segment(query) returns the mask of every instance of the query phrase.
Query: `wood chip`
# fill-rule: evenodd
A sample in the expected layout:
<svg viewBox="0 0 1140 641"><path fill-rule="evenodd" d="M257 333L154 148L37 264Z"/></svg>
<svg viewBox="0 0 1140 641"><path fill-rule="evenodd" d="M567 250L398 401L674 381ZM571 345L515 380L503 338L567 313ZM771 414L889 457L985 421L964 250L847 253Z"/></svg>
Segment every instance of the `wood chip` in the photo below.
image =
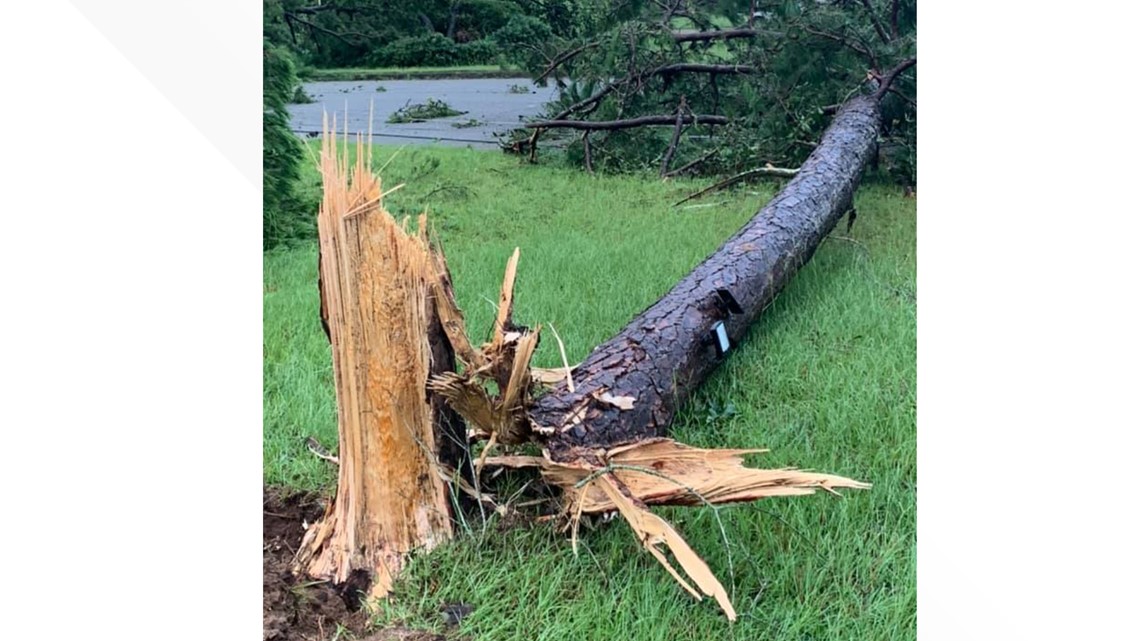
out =
<svg viewBox="0 0 1140 641"><path fill-rule="evenodd" d="M601 402L617 407L622 410L632 410L634 406L635 397L627 396L616 396L607 392L598 394L594 397Z"/></svg>

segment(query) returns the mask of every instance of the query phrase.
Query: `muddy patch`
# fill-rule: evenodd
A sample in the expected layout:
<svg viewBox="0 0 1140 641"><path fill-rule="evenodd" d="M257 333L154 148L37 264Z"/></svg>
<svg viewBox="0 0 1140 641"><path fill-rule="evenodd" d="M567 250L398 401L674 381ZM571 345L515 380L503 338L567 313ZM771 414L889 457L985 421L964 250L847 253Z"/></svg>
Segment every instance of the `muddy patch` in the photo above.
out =
<svg viewBox="0 0 1140 641"><path fill-rule="evenodd" d="M367 614L360 608L359 596L355 591L336 589L331 584L299 579L290 572L292 559L304 533L303 523L313 523L324 514L324 498L311 494L291 494L268 488L264 491L263 518L263 641L323 641L335 638L364 638L368 622Z"/></svg>

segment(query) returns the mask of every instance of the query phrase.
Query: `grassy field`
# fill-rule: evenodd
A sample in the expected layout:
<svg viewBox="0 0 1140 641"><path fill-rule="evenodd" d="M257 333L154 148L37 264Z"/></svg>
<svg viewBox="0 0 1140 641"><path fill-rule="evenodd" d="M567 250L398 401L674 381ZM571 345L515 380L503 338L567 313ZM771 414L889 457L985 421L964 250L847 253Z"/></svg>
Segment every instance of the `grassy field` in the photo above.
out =
<svg viewBox="0 0 1140 641"><path fill-rule="evenodd" d="M741 619L730 625L712 601L694 602L640 547L620 518L585 534L577 557L566 537L545 526L499 530L494 524L466 522L460 540L416 559L378 620L440 630L439 604L462 600L476 607L458 631L477 639L914 639L916 635L915 518L915 357L915 206L896 189L866 186L856 197L859 217L848 240L829 238L738 348L682 411L674 435L695 446L768 447L772 452L750 458L754 466L792 466L841 474L875 484L870 491L771 500L717 510L730 539L726 548L711 508L662 509L730 591ZM486 338L505 261L515 246L522 248L514 317L527 325L554 323L574 363L656 299L749 218L778 185L750 186L704 199L715 206L677 209L670 204L705 183L630 177L592 177L577 171L526 165L497 152L408 147L384 170L385 185L408 184L386 200L393 213L415 214L427 206L453 271L459 301L477 341ZM316 251L312 246L267 253L264 260L265 378L264 470L266 483L331 492L335 482L328 465L304 451L302 439L310 434L335 449L336 430L329 350L317 320ZM535 358L540 367L559 364L555 341L546 340ZM395 150L377 147L380 162Z"/></svg>
<svg viewBox="0 0 1140 641"><path fill-rule="evenodd" d="M439 67L375 68L310 69L305 72L304 79L310 81L395 80L426 79L479 78L510 78L525 77L526 73L516 69L506 68L496 65L471 65L467 66Z"/></svg>

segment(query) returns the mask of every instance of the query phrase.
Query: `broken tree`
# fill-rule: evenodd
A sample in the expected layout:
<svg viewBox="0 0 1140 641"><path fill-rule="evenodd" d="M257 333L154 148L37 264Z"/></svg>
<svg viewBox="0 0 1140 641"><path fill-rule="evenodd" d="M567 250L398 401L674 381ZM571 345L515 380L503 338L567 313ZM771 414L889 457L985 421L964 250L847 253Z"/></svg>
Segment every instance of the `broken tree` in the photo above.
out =
<svg viewBox="0 0 1140 641"><path fill-rule="evenodd" d="M576 370L574 392L564 384L537 400L528 412L534 431L541 434L554 459L569 460L582 448L609 448L664 434L672 422L675 411L718 363L726 347L740 340L751 325L845 213L851 210L852 199L862 171L874 152L879 122L878 95L855 97L842 108L816 148L785 188L742 228L663 297L633 320L616 336L595 349ZM635 399L628 409L599 399L602 394ZM721 346L717 328L722 326L729 343Z"/></svg>
<svg viewBox="0 0 1140 641"><path fill-rule="evenodd" d="M415 234L396 222L383 208L380 180L373 174L368 153L358 137L356 162L350 168L347 143L339 156L326 119L320 166L325 190L319 212L321 311L332 347L339 430L339 475L336 496L322 520L308 529L296 559L295 570L343 584L355 573L365 572L375 597L385 594L410 549L430 548L452 537L447 488L438 473L438 458L454 461L466 444L460 421L440 400L425 389L430 374L453 370L456 363L430 292L440 282L435 271L443 258L434 256L427 241L423 217Z"/></svg>
<svg viewBox="0 0 1140 641"><path fill-rule="evenodd" d="M748 223L671 290L590 355L567 380L537 399L531 392L536 378L528 364L540 334L512 321L513 291L518 252L509 261L491 341L477 349L470 346L442 255L432 251L424 233L412 234L395 224L379 204L381 190L360 150L350 186L327 131L321 160L326 183L321 215L321 272L337 379L341 466L337 497L324 520L308 532L297 567L342 583L355 568L373 571L382 595L408 550L429 547L450 536L444 479L459 453L443 446L461 438L441 399L466 420L471 438L488 440L478 465L538 467L547 482L563 490L562 514L573 529L582 513L619 511L643 545L694 597L713 596L732 620L736 614L723 586L674 528L647 508L653 504L709 505L870 486L844 477L786 469L760 470L744 467L745 450L698 449L664 438L676 411L747 330L851 206L859 178L874 151L880 120L879 102L893 77L914 63L912 58L885 76L878 92L848 100L790 183ZM529 441L543 446L543 456L488 456L494 444L512 445ZM482 502L486 496L462 481L456 484ZM660 545L669 549L682 571L671 565ZM464 367L454 372L453 355Z"/></svg>

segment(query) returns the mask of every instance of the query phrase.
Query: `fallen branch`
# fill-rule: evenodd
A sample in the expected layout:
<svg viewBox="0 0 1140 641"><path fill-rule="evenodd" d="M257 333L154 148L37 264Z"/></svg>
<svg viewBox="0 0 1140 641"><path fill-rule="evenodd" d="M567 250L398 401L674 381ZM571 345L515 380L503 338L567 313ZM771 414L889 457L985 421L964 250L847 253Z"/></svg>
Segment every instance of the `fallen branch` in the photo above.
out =
<svg viewBox="0 0 1140 641"><path fill-rule="evenodd" d="M541 82L550 74L555 71L558 67L574 58L585 51L598 46L598 42L590 42L571 50L560 54L553 59L545 70L540 75L535 78L536 83Z"/></svg>
<svg viewBox="0 0 1140 641"><path fill-rule="evenodd" d="M679 206L689 201L700 197L708 193L715 192L733 185L746 179L757 177L767 177L790 178L794 177L798 171L797 169L778 168L769 166L769 167L754 169L742 172L722 181L698 191L675 203L674 206Z"/></svg>
<svg viewBox="0 0 1140 641"><path fill-rule="evenodd" d="M677 169L672 170L663 176L663 178L670 178L681 174L693 168L706 161L721 151L718 147L714 149Z"/></svg>
<svg viewBox="0 0 1140 641"><path fill-rule="evenodd" d="M895 79L903 72L916 64L916 58L912 57L900 63L879 78L880 84L873 97L876 101L881 99L890 88Z"/></svg>
<svg viewBox="0 0 1140 641"><path fill-rule="evenodd" d="M677 121L674 115L653 115L628 119L608 121L593 121L555 120L526 123L527 128L543 129L552 128L566 128L582 130L617 130L645 126L673 125ZM680 118L684 124L696 124L725 125L730 122L726 116L703 115L687 115Z"/></svg>
<svg viewBox="0 0 1140 641"><path fill-rule="evenodd" d="M757 36L759 33L757 30L749 28L734 28L736 29L701 31L680 31L672 32L673 40L677 43L740 38L749 38Z"/></svg>
<svg viewBox="0 0 1140 641"><path fill-rule="evenodd" d="M633 82L641 82L649 77L679 73L710 73L715 79L715 75L737 73L741 74L754 73L756 68L748 65L728 65L693 63L678 63L656 67L640 73L628 75L608 83L591 95L567 107L553 117L550 122L562 121L569 116L589 108L585 115L593 111L603 99L620 87ZM532 125L536 128L529 140L530 161L534 162L536 158L537 143L542 131L540 123Z"/></svg>
<svg viewBox="0 0 1140 641"><path fill-rule="evenodd" d="M626 76L606 84L592 95L569 106L555 116L552 120L561 120L581 110L594 105L618 88L631 82L640 81L653 76L677 73L747 74L756 72L756 68L748 65L728 65L693 63L678 63L656 67L637 74Z"/></svg>
<svg viewBox="0 0 1140 641"><path fill-rule="evenodd" d="M677 63L675 64L663 65L652 70L653 74L690 73L731 74L751 74L757 72L757 68L750 65L707 64L701 63Z"/></svg>
<svg viewBox="0 0 1140 641"><path fill-rule="evenodd" d="M802 29L809 34L831 40L840 44L865 57L870 64L872 68L879 69L878 59L876 55L866 46L861 43L850 40L844 36L833 33L812 28L806 25L801 25Z"/></svg>

